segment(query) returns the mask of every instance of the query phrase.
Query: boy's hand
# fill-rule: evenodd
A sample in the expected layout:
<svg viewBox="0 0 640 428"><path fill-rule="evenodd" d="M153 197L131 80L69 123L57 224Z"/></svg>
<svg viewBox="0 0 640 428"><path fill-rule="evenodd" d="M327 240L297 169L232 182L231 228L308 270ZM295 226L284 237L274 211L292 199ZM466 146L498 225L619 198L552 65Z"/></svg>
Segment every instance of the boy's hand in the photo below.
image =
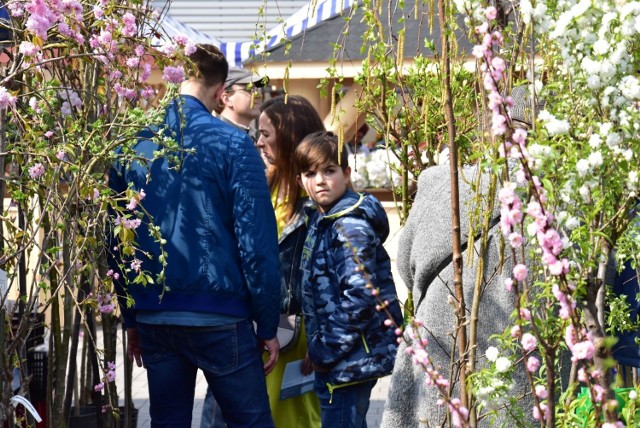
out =
<svg viewBox="0 0 640 428"><path fill-rule="evenodd" d="M268 352L268 358L263 367L264 369L265 376L269 374L272 371L276 364L279 356L280 345L276 336L274 338L264 341L264 347L266 352Z"/></svg>
<svg viewBox="0 0 640 428"><path fill-rule="evenodd" d="M306 376L310 375L313 371L313 365L308 354L309 353L307 353L301 365L301 373Z"/></svg>

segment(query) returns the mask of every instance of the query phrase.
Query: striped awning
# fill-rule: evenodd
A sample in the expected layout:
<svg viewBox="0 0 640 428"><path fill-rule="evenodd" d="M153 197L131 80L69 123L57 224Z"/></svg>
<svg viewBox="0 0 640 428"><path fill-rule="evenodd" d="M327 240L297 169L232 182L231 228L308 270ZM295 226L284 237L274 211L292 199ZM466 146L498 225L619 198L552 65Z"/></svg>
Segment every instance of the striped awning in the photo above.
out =
<svg viewBox="0 0 640 428"><path fill-rule="evenodd" d="M198 31L180 22L166 14L160 23L169 37L176 35L187 35L193 42L213 44L221 49L231 66L240 66L251 57L267 51L288 39L290 39L323 21L332 18L344 10L353 6L358 0L317 0L311 1L283 22L274 28L266 32L262 40L238 42L226 42Z"/></svg>

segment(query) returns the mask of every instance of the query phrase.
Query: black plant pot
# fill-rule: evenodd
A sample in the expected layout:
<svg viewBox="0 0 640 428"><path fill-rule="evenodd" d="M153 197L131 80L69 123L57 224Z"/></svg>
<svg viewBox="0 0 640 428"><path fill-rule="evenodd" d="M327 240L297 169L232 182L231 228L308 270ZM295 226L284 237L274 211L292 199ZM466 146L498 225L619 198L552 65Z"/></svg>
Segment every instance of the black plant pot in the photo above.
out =
<svg viewBox="0 0 640 428"><path fill-rule="evenodd" d="M69 428L94 428L98 426L98 416L95 406L81 406L78 410L77 415L75 407L72 407L69 419ZM127 426L124 406L119 406L120 413L119 428L137 428L138 409L133 408L131 414L131 423Z"/></svg>

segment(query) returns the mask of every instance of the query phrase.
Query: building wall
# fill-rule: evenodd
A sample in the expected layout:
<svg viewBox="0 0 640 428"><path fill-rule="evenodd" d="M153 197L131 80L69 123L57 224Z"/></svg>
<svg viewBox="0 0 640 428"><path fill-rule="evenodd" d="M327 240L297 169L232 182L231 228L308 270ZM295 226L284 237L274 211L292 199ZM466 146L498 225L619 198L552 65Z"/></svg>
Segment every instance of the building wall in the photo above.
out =
<svg viewBox="0 0 640 428"><path fill-rule="evenodd" d="M152 5L160 11L169 3L169 14L177 20L199 31L224 41L234 42L251 40L276 26L281 21L286 19L309 2L304 0L178 0L168 1L154 0Z"/></svg>

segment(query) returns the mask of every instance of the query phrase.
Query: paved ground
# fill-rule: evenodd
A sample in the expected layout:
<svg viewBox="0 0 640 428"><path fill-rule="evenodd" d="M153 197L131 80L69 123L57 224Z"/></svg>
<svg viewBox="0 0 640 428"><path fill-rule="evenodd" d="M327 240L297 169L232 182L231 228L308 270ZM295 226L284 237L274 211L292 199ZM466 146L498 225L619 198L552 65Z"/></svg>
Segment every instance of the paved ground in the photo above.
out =
<svg viewBox="0 0 640 428"><path fill-rule="evenodd" d="M146 379L146 375L144 369L134 368L134 387L133 394L135 407L139 410L137 428L150 428L150 421L148 409L148 395ZM386 399L390 376L380 380L376 385L372 392L370 405L370 409L367 416L367 423L369 428L379 428ZM192 427L196 428L200 427L201 413L207 386L204 378L200 373L197 384L192 423Z"/></svg>
<svg viewBox="0 0 640 428"><path fill-rule="evenodd" d="M134 367L133 374L133 398L135 407L139 409L137 428L150 428L150 421L148 407L148 394L146 373L143 368ZM380 380L372 391L370 407L367 418L368 428L379 428L386 400L390 377L386 377ZM397 243L399 236L399 222L391 203L384 203L389 215L391 234L385 245L392 260L397 291L401 301L406 300L406 290L395 269L395 259L397 252ZM192 427L196 428L200 427L200 418L207 386L204 378L200 372L196 387L196 397L194 406ZM118 363L117 383L120 397L122 397L123 379L124 379L122 361Z"/></svg>

